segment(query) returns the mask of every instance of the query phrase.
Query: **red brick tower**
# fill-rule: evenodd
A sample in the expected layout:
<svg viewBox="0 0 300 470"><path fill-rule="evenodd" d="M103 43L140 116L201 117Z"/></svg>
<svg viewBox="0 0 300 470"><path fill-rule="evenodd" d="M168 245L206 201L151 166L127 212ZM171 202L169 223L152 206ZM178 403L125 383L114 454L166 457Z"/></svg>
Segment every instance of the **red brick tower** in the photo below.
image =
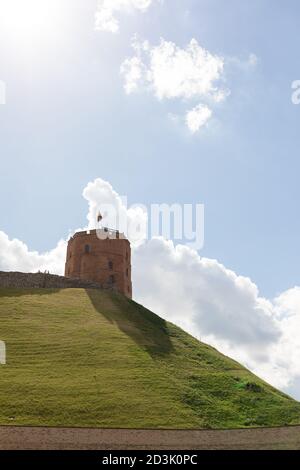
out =
<svg viewBox="0 0 300 470"><path fill-rule="evenodd" d="M71 278L76 278L93 281L99 284L104 288L110 288L114 289L132 299L131 266L131 250L129 241L121 233L103 228L104 229L79 232L75 233L70 239L68 243L66 264L65 267L65 276Z"/></svg>

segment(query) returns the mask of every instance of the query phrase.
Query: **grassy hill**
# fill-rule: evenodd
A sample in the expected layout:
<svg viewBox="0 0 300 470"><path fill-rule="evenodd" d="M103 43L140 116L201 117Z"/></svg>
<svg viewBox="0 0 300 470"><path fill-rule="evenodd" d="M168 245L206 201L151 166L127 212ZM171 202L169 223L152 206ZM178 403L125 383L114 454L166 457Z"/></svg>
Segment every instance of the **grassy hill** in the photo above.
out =
<svg viewBox="0 0 300 470"><path fill-rule="evenodd" d="M29 425L153 428L217 428L300 424L300 404L263 382L236 362L224 356L211 347L201 343L177 327L165 321L136 303L116 294L94 290L73 289L57 290L28 290L0 289L0 340L5 341L7 348L7 364L0 366L0 424Z"/></svg>

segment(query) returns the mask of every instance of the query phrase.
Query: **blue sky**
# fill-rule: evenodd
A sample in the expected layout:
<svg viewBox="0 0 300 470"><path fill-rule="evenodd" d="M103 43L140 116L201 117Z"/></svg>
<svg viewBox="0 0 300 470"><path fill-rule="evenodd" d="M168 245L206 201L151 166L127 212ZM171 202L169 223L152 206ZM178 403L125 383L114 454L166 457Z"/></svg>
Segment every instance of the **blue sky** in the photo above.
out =
<svg viewBox="0 0 300 470"><path fill-rule="evenodd" d="M300 345L298 335L300 324L300 256L299 252L300 220L298 216L299 184L300 107L291 103L292 82L300 78L299 38L300 8L298 1L257 0L100 0L15 0L0 0L0 81L6 85L6 104L0 105L1 170L0 175L0 269L63 271L68 230L85 226L103 195L118 204L118 195L127 195L129 204L174 203L205 203L205 244L199 255L180 244L176 247L165 240L153 240L133 251L134 298L139 302L239 361L276 386L300 399ZM171 48L178 68L164 79L165 52ZM198 117L205 110L206 116L196 132L184 120L193 109ZM223 100L218 100L210 88L215 78ZM184 88L173 86L181 72L184 76ZM118 6L131 4L132 8L109 11L111 4ZM204 53L205 61L190 64L191 57L199 59ZM135 92L127 93L123 85L135 86ZM153 57L159 58L157 66L153 68ZM198 82L190 79L190 75L198 77ZM185 60L183 68L177 57ZM213 114L208 120L207 110Z"/></svg>
<svg viewBox="0 0 300 470"><path fill-rule="evenodd" d="M297 212L300 188L298 184L299 164L298 150L300 142L299 131L300 108L291 103L291 82L300 77L300 61L297 48L299 32L300 8L298 1L251 0L178 0L154 2L145 13L119 14L120 32L116 34L94 30L95 1L65 1L57 2L57 22L31 46L14 37L14 32L2 28L0 46L0 77L7 85L7 103L0 107L1 168L0 187L1 230L24 241L32 249L43 251L51 248L71 228L84 225L87 205L80 195L87 182L99 176L111 182L120 194L127 194L130 202L150 203L155 202L204 203L206 208L205 245L201 255L217 259L229 268L254 280L263 295L271 297L299 282L299 254L300 222ZM168 113L177 112L184 104L174 101L158 101L149 93L125 94L119 69L123 60L132 54L131 39L134 33L156 45L161 37L184 48L193 37L207 50L230 61L224 73L231 95L215 112L211 123L192 136L182 124L174 124L168 117ZM258 57L257 65L251 70L232 64L232 58L245 63L251 53Z"/></svg>

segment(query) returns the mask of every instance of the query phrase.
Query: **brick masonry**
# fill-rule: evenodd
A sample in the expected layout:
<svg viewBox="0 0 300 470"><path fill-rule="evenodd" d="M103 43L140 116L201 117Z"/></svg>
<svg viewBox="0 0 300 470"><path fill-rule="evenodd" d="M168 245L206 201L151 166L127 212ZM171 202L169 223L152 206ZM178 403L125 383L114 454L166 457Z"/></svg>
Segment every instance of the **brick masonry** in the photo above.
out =
<svg viewBox="0 0 300 470"><path fill-rule="evenodd" d="M131 264L131 250L129 241L121 234L105 229L88 231L78 232L71 237L68 243L67 256L65 270L65 276L94 282L98 284L103 288L112 288L132 299Z"/></svg>

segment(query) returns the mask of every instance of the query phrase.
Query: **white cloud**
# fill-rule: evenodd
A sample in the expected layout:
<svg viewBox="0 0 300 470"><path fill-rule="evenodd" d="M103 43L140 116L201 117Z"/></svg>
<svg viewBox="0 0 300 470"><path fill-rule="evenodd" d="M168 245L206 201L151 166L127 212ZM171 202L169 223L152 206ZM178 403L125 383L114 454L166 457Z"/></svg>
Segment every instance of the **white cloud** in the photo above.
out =
<svg viewBox="0 0 300 470"><path fill-rule="evenodd" d="M105 223L107 226L114 227L116 221L111 219L114 215L110 213L106 213L106 207L114 207L120 218L126 217L127 211L124 202L121 197L113 188L110 183L99 178L98 178L93 181L88 183L83 192L83 196L88 202L89 210L87 215L88 225L89 229L95 228L97 216L100 210L105 219Z"/></svg>
<svg viewBox="0 0 300 470"><path fill-rule="evenodd" d="M83 192L83 197L88 201L89 211L87 216L89 229L95 228L97 216L100 211L103 217L103 223L110 228L117 229L125 234L130 240L132 245L137 246L145 239L147 232L147 213L145 208L141 204L134 207L127 207L127 198L119 195L113 188L110 183L99 178L88 184Z"/></svg>
<svg viewBox="0 0 300 470"><path fill-rule="evenodd" d="M121 72L124 77L125 83L125 89L130 92L141 86L141 78L143 78L143 84L149 86L158 99L167 99L180 98L185 99L207 97L208 95L213 97L218 88L215 86L215 82L221 78L223 72L224 62L220 56L213 55L199 45L193 38L184 50L173 43L162 38L158 46L151 46L147 41L139 42L135 37L133 45L136 55L130 59L126 59L121 68ZM131 74L132 68L139 69L139 74Z"/></svg>
<svg viewBox="0 0 300 470"><path fill-rule="evenodd" d="M98 4L97 9L95 16L95 29L97 30L110 32L115 33L119 31L119 25L118 14L125 12L125 13L129 13L135 10L139 11L144 12L151 6L152 0L98 0Z"/></svg>
<svg viewBox="0 0 300 470"><path fill-rule="evenodd" d="M201 127L205 125L212 115L212 111L206 106L200 104L194 108L190 111L187 112L186 117L186 122L188 127L192 133L194 133L198 131Z"/></svg>
<svg viewBox="0 0 300 470"><path fill-rule="evenodd" d="M178 324L195 336L213 345L225 353L239 360L256 373L273 384L286 390L300 378L300 341L297 334L300 326L300 287L285 292L274 301L260 297L257 286L248 278L238 275L212 259L201 258L198 253L187 247L180 245L174 246L172 242L157 238L141 245L133 246L133 281L135 299L163 317ZM145 221L145 212L138 207L127 210L123 200L108 182L98 179L87 185L83 193L89 204L89 212L88 219L90 227L94 226L95 215L101 206L106 203L114 205L125 219L143 225ZM114 220L107 222L113 225Z"/></svg>
<svg viewBox="0 0 300 470"><path fill-rule="evenodd" d="M246 73L254 69L258 66L259 62L259 60L258 56L254 53L250 53L248 57L245 59L246 58L232 57L228 57L226 60L228 67L230 67L235 71L238 69Z"/></svg>
<svg viewBox="0 0 300 470"><path fill-rule="evenodd" d="M34 272L41 271L43 272L47 270L54 274L63 274L65 261L66 247L66 241L60 240L56 247L48 252L40 254L35 251L29 251L28 247L22 241L15 239L10 240L8 236L4 232L0 231L0 270L9 271Z"/></svg>
<svg viewBox="0 0 300 470"><path fill-rule="evenodd" d="M121 73L125 76L124 88L127 94L131 94L139 89L139 84L142 83L146 70L144 65L140 57L133 57L125 60L121 67Z"/></svg>
<svg viewBox="0 0 300 470"><path fill-rule="evenodd" d="M229 270L215 260L202 258L194 251L182 245L174 246L172 242L161 239L155 239L134 250L133 259L134 290L136 299L166 319L181 326L193 335L246 365L251 370L275 386L288 390L300 377L300 339L298 333L300 326L300 287L284 293L273 302L259 296L258 288L250 279L240 276Z"/></svg>
<svg viewBox="0 0 300 470"><path fill-rule="evenodd" d="M124 79L124 88L127 94L142 90L149 90L159 100L167 99L172 100L176 99L185 102L197 99L206 100L215 103L222 101L228 96L229 92L221 87L220 83L224 77L224 59L218 55L214 55L199 45L196 39L192 39L186 48L180 48L175 44L162 38L158 46L151 46L148 41L141 42L134 38L133 45L135 56L126 59L121 66L121 74ZM201 104L187 113L187 123L194 133L200 129L205 114L205 123L209 118L208 107Z"/></svg>
<svg viewBox="0 0 300 470"><path fill-rule="evenodd" d="M134 253L135 271L135 290L138 298L155 309L159 313L180 324L197 336L204 337L213 336L216 340L227 341L230 346L238 345L248 349L253 355L261 357L272 344L278 340L280 333L273 311L272 304L265 299L259 297L257 286L247 278L237 275L232 271L227 269L215 260L202 258L194 250L182 245L173 246L173 242L158 238L152 240L136 249Z"/></svg>
<svg viewBox="0 0 300 470"><path fill-rule="evenodd" d="M257 286L248 278L238 275L215 260L202 258L192 249L182 245L174 246L172 242L158 238L137 246L133 245L133 282L135 299L168 320L178 324L198 338L216 347L224 353L240 361L267 381L285 390L300 394L295 387L300 383L300 339L298 334L300 327L300 286L284 292L273 301L260 297ZM18 240L10 240L6 234L0 231L0 270L40 271L49 270L54 273L63 274L66 248L66 241L61 240L53 250L42 254L30 251L25 244ZM127 209L125 202L108 182L99 178L87 185L83 194L89 205L88 222L90 228L95 227L95 217L99 209L105 208L106 204L114 205L130 223L144 225L145 214L141 207ZM115 222L111 219L107 219L107 226Z"/></svg>

